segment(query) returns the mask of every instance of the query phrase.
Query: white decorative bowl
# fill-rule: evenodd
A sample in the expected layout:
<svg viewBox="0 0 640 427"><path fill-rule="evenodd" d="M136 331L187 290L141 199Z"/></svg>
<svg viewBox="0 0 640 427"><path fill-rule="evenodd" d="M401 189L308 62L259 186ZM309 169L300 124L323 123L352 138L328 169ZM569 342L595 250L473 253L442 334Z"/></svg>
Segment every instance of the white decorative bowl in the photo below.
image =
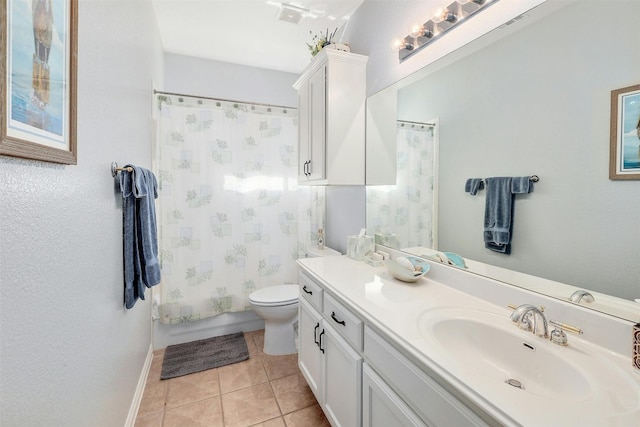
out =
<svg viewBox="0 0 640 427"><path fill-rule="evenodd" d="M417 266L421 267L421 271L413 271L393 260L386 260L385 265L390 274L397 279L406 282L415 282L425 275L430 270L430 265L422 259L414 257L406 257L414 267Z"/></svg>

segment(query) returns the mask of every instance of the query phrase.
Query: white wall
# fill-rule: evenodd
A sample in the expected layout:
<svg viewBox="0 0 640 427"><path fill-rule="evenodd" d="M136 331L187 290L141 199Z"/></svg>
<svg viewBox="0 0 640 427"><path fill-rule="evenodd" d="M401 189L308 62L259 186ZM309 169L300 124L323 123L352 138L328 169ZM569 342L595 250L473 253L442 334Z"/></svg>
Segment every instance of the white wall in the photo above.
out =
<svg viewBox="0 0 640 427"><path fill-rule="evenodd" d="M292 85L298 78L297 74L259 68L174 54L165 53L165 90L169 92L200 96L293 107L297 108L297 95Z"/></svg>
<svg viewBox="0 0 640 427"><path fill-rule="evenodd" d="M165 70L164 91L183 94L293 107L297 108L297 94L292 85L299 78L297 74L227 63L180 55L165 53ZM158 321L153 321L153 345L156 350L175 344L241 331L248 331L264 328L264 322L252 312L241 312L239 313L226 313L219 316L203 319L198 321L171 325L163 324Z"/></svg>
<svg viewBox="0 0 640 427"><path fill-rule="evenodd" d="M140 301L131 311L123 308L122 231L121 197L110 174L110 161L150 166L152 80L162 81L162 53L150 2L80 0L79 9L78 78L78 165L66 166L0 157L0 426L124 426L151 341L150 303Z"/></svg>

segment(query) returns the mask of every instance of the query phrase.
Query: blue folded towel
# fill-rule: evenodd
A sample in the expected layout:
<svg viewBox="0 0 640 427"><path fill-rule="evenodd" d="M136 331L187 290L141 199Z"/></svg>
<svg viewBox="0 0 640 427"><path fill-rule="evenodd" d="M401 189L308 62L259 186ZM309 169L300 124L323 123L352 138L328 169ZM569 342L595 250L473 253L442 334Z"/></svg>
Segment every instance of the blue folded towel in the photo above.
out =
<svg viewBox="0 0 640 427"><path fill-rule="evenodd" d="M484 226L484 237L485 247L493 251L508 254L510 253L511 234L513 221L513 212L514 196L512 192L512 177L486 178L486 196Z"/></svg>
<svg viewBox="0 0 640 427"><path fill-rule="evenodd" d="M521 177L512 177L511 188L511 192L514 194L518 194L529 193L533 191L533 183L528 175Z"/></svg>
<svg viewBox="0 0 640 427"><path fill-rule="evenodd" d="M493 251L508 254L510 255L512 234L515 194L529 193L533 191L533 183L528 175L523 177L505 177L489 178L485 179L487 188L486 197L484 227L484 237L485 247Z"/></svg>
<svg viewBox="0 0 640 427"><path fill-rule="evenodd" d="M146 169L127 164L124 168L131 167L133 171L122 170L120 174L120 184L123 201L123 247L124 269L124 299L126 308L131 309L139 298L144 300L145 287L149 288L160 283L160 266L158 258L157 233L155 210L155 200L157 196L157 182L153 173Z"/></svg>
<svg viewBox="0 0 640 427"><path fill-rule="evenodd" d="M465 192L469 192L472 195L476 195L478 191L484 189L484 180L481 178L468 178L465 184Z"/></svg>

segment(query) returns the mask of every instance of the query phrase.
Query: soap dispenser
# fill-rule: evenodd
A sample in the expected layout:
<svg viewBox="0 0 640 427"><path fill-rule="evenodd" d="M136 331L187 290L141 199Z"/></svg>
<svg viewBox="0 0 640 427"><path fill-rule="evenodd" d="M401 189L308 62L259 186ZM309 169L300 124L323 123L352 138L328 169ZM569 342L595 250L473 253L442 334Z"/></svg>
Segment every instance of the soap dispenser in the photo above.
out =
<svg viewBox="0 0 640 427"><path fill-rule="evenodd" d="M320 250L324 249L324 235L323 230L321 227L319 230L318 228L317 239L317 245Z"/></svg>

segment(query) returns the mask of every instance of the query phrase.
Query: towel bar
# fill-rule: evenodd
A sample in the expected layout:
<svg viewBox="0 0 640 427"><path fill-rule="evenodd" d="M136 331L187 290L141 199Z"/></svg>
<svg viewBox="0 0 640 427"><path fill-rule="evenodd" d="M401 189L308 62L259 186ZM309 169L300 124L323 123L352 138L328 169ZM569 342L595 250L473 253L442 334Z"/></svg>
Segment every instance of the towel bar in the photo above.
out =
<svg viewBox="0 0 640 427"><path fill-rule="evenodd" d="M111 163L111 171L112 177L115 177L119 171L125 170L129 172L133 172L133 168L131 167L119 167L117 163L115 161Z"/></svg>

